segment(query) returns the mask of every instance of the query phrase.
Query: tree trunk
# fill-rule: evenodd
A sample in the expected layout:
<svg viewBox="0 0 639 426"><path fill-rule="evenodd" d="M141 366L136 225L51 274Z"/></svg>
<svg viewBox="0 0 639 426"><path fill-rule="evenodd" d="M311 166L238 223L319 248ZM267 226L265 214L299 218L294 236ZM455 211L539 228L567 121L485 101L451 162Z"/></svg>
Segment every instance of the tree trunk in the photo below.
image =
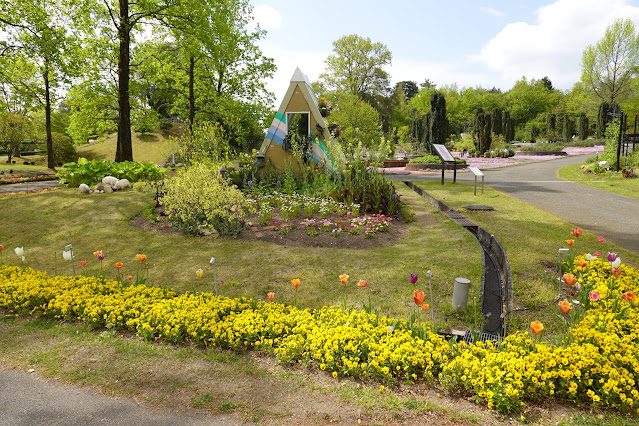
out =
<svg viewBox="0 0 639 426"><path fill-rule="evenodd" d="M120 24L118 30L119 40L118 83L119 116L118 123L118 135L115 162L129 161L133 161L132 148L130 113L129 90L130 58L130 28L129 5L128 0L120 0Z"/></svg>
<svg viewBox="0 0 639 426"><path fill-rule="evenodd" d="M194 72L195 60L193 56L190 56L189 71L189 84L188 82L189 88L189 130L192 134L194 124L195 112L195 106L194 83Z"/></svg>
<svg viewBox="0 0 639 426"><path fill-rule="evenodd" d="M51 108L50 93L49 70L49 63L48 59L45 59L45 65L43 73L44 80L45 86L45 121L46 135L47 157L47 164L49 169L55 169L55 161L53 147L51 124Z"/></svg>

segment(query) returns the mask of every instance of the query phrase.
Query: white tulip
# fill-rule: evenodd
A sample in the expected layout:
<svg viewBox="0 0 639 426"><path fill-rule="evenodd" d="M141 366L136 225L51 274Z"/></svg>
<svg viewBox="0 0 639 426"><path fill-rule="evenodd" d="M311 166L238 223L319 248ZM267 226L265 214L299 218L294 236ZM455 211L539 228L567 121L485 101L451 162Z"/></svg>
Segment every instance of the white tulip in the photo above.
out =
<svg viewBox="0 0 639 426"><path fill-rule="evenodd" d="M618 268L620 266L621 262L620 257L618 257L611 263L611 267Z"/></svg>
<svg viewBox="0 0 639 426"><path fill-rule="evenodd" d="M597 258L593 256L589 253L587 254L586 255L586 260L591 261L595 260Z"/></svg>
<svg viewBox="0 0 639 426"><path fill-rule="evenodd" d="M65 260L69 261L73 259L73 255L71 250L64 250L63 252L63 256L64 260Z"/></svg>
<svg viewBox="0 0 639 426"><path fill-rule="evenodd" d="M23 247L19 247L15 248L15 254L19 257L23 257L24 255L24 251Z"/></svg>

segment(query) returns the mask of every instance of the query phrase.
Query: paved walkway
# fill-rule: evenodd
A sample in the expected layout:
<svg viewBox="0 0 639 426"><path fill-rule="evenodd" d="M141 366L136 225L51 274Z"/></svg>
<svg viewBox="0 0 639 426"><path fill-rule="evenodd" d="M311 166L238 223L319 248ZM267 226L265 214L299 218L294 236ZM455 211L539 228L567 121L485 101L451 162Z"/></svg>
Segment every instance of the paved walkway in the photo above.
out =
<svg viewBox="0 0 639 426"><path fill-rule="evenodd" d="M605 238L628 250L639 253L639 200L605 191L581 184L560 179L556 174L559 169L568 165L582 163L588 156L572 156L565 158L532 164L488 170L484 170L486 185L511 195L526 203L552 214L561 219ZM441 180L441 172L429 174L392 176L397 180ZM474 182L474 176L470 172L457 173L458 181ZM446 173L445 185L452 184L452 173ZM478 197L478 203L482 198Z"/></svg>
<svg viewBox="0 0 639 426"><path fill-rule="evenodd" d="M97 394L89 388L80 388L41 378L33 374L15 370L0 371L0 426L17 426L58 425L62 426L105 425L111 426L184 425L226 425L239 424L240 420L233 420L229 416L221 415L213 417L204 414L184 413L173 413L162 410L154 410L139 405L132 399L117 399Z"/></svg>
<svg viewBox="0 0 639 426"><path fill-rule="evenodd" d="M21 192L49 188L62 187L63 185L58 184L58 180L54 180L50 181L28 182L0 185L0 193L4 193Z"/></svg>

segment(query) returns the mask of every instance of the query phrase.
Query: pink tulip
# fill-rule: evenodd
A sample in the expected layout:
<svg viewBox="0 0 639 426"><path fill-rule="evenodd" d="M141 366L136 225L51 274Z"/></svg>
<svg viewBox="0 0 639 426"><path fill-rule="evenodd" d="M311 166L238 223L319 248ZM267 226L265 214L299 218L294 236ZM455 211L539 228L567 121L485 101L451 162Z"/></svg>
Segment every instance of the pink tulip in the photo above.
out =
<svg viewBox="0 0 639 426"><path fill-rule="evenodd" d="M602 237L598 237L598 239L597 239L599 243L603 243L604 242L604 238Z"/></svg>
<svg viewBox="0 0 639 426"><path fill-rule="evenodd" d="M598 292L590 292L589 295L591 299L595 301L600 299L600 293Z"/></svg>

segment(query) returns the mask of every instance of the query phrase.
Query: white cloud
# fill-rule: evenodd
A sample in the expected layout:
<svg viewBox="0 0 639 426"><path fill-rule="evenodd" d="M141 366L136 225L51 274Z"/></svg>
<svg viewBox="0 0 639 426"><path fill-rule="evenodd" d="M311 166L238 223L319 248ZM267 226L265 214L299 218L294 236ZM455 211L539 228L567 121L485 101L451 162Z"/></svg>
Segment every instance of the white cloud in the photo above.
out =
<svg viewBox="0 0 639 426"><path fill-rule="evenodd" d="M489 14L500 17L504 16L505 14L504 12L490 7L480 7L481 10Z"/></svg>
<svg viewBox="0 0 639 426"><path fill-rule="evenodd" d="M252 15L253 15L255 21L259 24L262 29L268 30L272 30L277 29L281 26L282 22L282 16L279 11L272 7L266 4L262 4L254 7Z"/></svg>
<svg viewBox="0 0 639 426"><path fill-rule="evenodd" d="M639 24L639 8L629 5L627 0L559 0L551 4L540 8L535 12L537 19L533 24L523 22L509 23L491 40L483 47L478 55L472 55L468 58L471 63L482 63L501 74L501 79L512 84L523 76L530 78L541 78L548 75L556 88L568 89L580 79L582 53L585 47L595 43L602 38L606 27L616 18L629 18Z"/></svg>

